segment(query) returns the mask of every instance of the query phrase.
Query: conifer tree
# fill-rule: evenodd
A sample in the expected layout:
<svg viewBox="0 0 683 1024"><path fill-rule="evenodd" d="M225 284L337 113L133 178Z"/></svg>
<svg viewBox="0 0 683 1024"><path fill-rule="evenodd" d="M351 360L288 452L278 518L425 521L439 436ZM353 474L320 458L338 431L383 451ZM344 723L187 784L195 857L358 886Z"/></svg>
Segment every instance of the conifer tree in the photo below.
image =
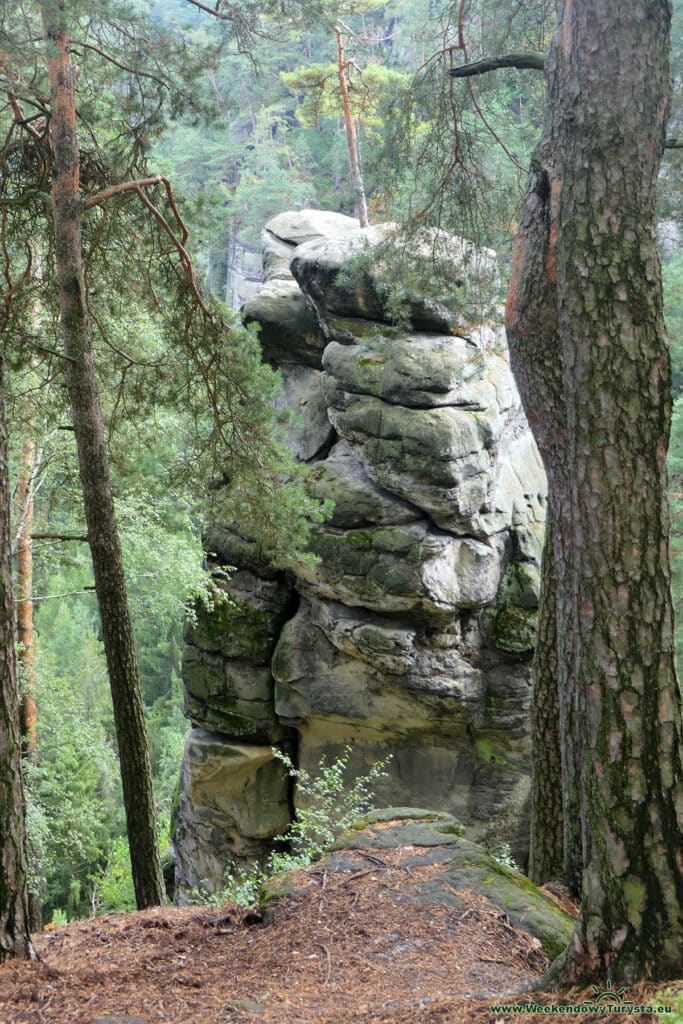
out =
<svg viewBox="0 0 683 1024"><path fill-rule="evenodd" d="M7 429L4 410L3 377L3 362L0 357L0 962L13 956L30 957L34 955L29 930L29 902L27 882L27 864L24 797L22 785L20 708L20 696L17 678L14 637L15 627L13 603L7 437Z"/></svg>
<svg viewBox="0 0 683 1024"><path fill-rule="evenodd" d="M124 577L122 554L116 522L97 381L94 370L83 271L79 155L76 119L76 70L69 55L69 26L63 2L45 0L41 5L51 97L50 143L56 267L68 389L70 397L84 503L116 725L133 878L138 909L164 903L164 886L158 849L152 778L139 677Z"/></svg>
<svg viewBox="0 0 683 1024"><path fill-rule="evenodd" d="M102 0L96 5L68 4L60 0L33 0L0 15L0 73L6 96L4 135L0 168L0 246L7 262L4 337L7 348L38 345L28 316L34 238L46 239L54 262L41 262L45 304L58 302L64 350L60 359L70 400L87 526L113 701L136 898L140 907L162 902L164 894L156 842L153 799L143 709L115 517L90 322L103 332L92 281L98 275L106 295L117 288L121 296L135 290L157 316L166 301L163 319L169 350L169 390L181 395L197 425L197 466L218 478L235 477L236 512L258 524L264 544L289 535L283 547L298 551L306 533L305 515L319 516L318 503L305 498L301 477L272 422L277 379L268 367L260 367L254 333L233 328L198 286L186 244L188 236L169 180L147 172L148 135L160 132L167 116L191 107L197 116L207 111L201 95L193 95L198 76L216 49L210 42L200 60L173 36L154 25L136 5ZM227 33L232 39L254 24L240 17ZM139 278L125 280L133 265L141 270ZM122 239L126 239L127 258L121 265ZM20 271L22 253L28 269Z"/></svg>
<svg viewBox="0 0 683 1024"><path fill-rule="evenodd" d="M553 559L546 577L545 613L556 615L556 628L548 621L540 628L549 681L557 665L557 696L548 685L545 696L559 705L566 872L581 884L581 911L572 943L546 979L572 983L590 978L630 982L643 977L676 977L683 966L683 735L680 691L674 659L666 463L671 413L671 368L662 314L661 272L654 229L656 187L670 102L669 43L671 8L667 0L651 0L635 5L623 0L576 0L558 4L558 25L545 66L547 95L542 138L533 157L522 208L506 314L513 370L548 473ZM485 62L454 72L459 77L505 64Z"/></svg>

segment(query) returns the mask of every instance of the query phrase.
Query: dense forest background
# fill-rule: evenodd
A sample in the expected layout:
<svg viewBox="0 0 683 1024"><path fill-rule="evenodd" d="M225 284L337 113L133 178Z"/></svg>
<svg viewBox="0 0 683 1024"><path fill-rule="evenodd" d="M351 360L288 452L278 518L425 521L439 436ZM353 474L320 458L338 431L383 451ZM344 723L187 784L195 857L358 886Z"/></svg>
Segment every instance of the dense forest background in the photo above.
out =
<svg viewBox="0 0 683 1024"><path fill-rule="evenodd" d="M336 68L335 24L341 27L351 68L351 95L371 222L394 220L414 225L437 224L497 249L503 270L510 261L519 196L541 121L543 77L522 71L498 72L467 85L447 78L449 66L511 49L544 50L553 26L552 4L470 3L463 22L461 5L432 0L321 4L318 18L284 24L262 18L248 51L221 45L221 24L180 0L151 2L151 17L189 44L213 47L213 56L198 82L192 105L160 133L140 131L135 141L145 152L150 173L164 173L172 182L192 233L189 246L215 296L232 305L236 275L258 249L261 227L275 213L306 207L354 213L355 204ZM9 377L14 480L18 479L25 438L35 438L34 580L38 758L28 766L29 830L44 920L59 922L92 913L135 908L127 851L113 719L89 553L84 532L75 448L61 389L45 387L45 373L20 360ZM162 846L166 846L186 722L182 713L180 666L184 620L196 600L212 600L210 580L202 568L201 530L207 504L192 469L195 461L193 409L183 403L183 392L156 378L155 367L165 348L161 323L136 300L136 281L94 296L93 308L104 324L98 356L116 497L149 731ZM674 149L666 158L661 183L661 249L676 398L670 454L675 602L679 618L683 608L683 255L679 243L681 160ZM682 13L676 4L673 39L675 97L670 134L677 135ZM39 330L48 340L56 325L42 322ZM17 497L14 533L25 512ZM683 666L683 634L678 633L679 669ZM397 287L404 271L399 258L395 270Z"/></svg>

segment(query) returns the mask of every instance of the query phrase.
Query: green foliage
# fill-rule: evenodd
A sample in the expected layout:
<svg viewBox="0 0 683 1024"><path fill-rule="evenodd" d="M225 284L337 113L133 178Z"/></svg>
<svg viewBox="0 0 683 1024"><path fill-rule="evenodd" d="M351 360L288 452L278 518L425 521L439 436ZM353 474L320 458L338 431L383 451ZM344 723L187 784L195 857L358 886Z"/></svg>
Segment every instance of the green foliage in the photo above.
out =
<svg viewBox="0 0 683 1024"><path fill-rule="evenodd" d="M174 673L169 692L156 700L147 713L147 723L156 802L159 822L170 822L172 808L188 725L182 710L182 689L178 673ZM159 829L162 838L168 835L168 827Z"/></svg>
<svg viewBox="0 0 683 1024"><path fill-rule="evenodd" d="M93 880L92 904L98 914L117 911L133 911L137 908L130 864L130 859L126 839L121 836L114 839L110 846L108 859L106 864Z"/></svg>
<svg viewBox="0 0 683 1024"><path fill-rule="evenodd" d="M246 908L261 904L261 894L263 885L272 872L263 869L255 862L249 865L226 869L224 876L225 885L214 893L209 893L198 887L193 888L190 897L190 904L219 908L228 903L233 903L239 906Z"/></svg>
<svg viewBox="0 0 683 1024"><path fill-rule="evenodd" d="M675 257L663 263L662 271L665 317L671 352L674 397L678 398L683 392L683 254L677 254Z"/></svg>
<svg viewBox="0 0 683 1024"><path fill-rule="evenodd" d="M293 72L281 72L281 79L299 101L296 111L297 118L303 126L319 127L322 118L337 118L342 116L343 110L336 63L303 65ZM366 129L378 130L382 128L386 93L404 91L410 78L407 74L381 64L369 63L352 78L350 93L351 114Z"/></svg>
<svg viewBox="0 0 683 1024"><path fill-rule="evenodd" d="M246 907L262 903L264 882L273 875L308 867L331 847L342 832L352 827L373 808L373 787L384 777L392 755L375 763L366 774L358 777L350 785L346 777L352 749L348 747L329 765L324 757L313 774L297 768L287 754L277 748L272 748L273 755L284 765L289 776L296 780L298 797L303 806L296 808L296 819L285 834L275 837L275 842L288 846L288 851L275 851L269 856L264 869L256 863L240 867L227 867L225 874L225 885L213 895L196 888L191 893L191 902L218 907L230 902Z"/></svg>
<svg viewBox="0 0 683 1024"><path fill-rule="evenodd" d="M671 532L670 536L672 583L672 591L676 621L679 625L683 620L683 395L674 402L671 436L668 457L669 481L669 492L671 507ZM675 634L676 654L679 676L683 671L683 631L679 626Z"/></svg>
<svg viewBox="0 0 683 1024"><path fill-rule="evenodd" d="M274 854L273 872L311 863L333 844L337 837L371 809L373 799L372 790L376 783L387 775L386 768L391 760L391 756L374 764L366 775L358 776L350 786L346 776L352 751L349 747L329 765L323 757L314 775L296 767L286 753L273 747L273 754L285 767L289 776L296 780L299 805L296 812L296 818L285 835L277 837L277 841L288 842L292 854Z"/></svg>
<svg viewBox="0 0 683 1024"><path fill-rule="evenodd" d="M107 859L113 838L124 834L119 777L114 747L94 708L104 702L103 688L107 686L102 665L100 675L84 678L96 665L86 650L80 665L74 648L70 667L75 674L83 670L83 688L74 684L71 672L61 672L48 652L42 651L36 684L39 730L38 766L27 766L28 837L32 861L39 864L40 876L34 882L42 897L44 919L50 920L56 908L72 919L90 913L93 881Z"/></svg>
<svg viewBox="0 0 683 1024"><path fill-rule="evenodd" d="M499 846L493 856L495 860L499 863L516 871L521 871L513 856L511 848L509 843L503 841Z"/></svg>
<svg viewBox="0 0 683 1024"><path fill-rule="evenodd" d="M655 997L647 1004L655 1011L661 1007L665 1008L672 1007L672 1012L661 1016L657 1016L657 1019L668 1024L683 1024L683 991L668 987L656 993Z"/></svg>
<svg viewBox="0 0 683 1024"><path fill-rule="evenodd" d="M456 39L459 4L398 0L331 5L323 0L233 3L234 22L221 22L180 0L144 3L106 0L74 4L73 49L78 61L84 197L117 182L163 170L173 178L198 264L225 269L231 237L256 245L265 219L298 205L353 211L331 26L342 15L354 32L346 53L358 63L351 90L373 219L408 218L418 231L438 224L510 252L518 195L539 126L544 82L530 72L500 72L469 83L453 83L445 72L465 55L442 44ZM183 619L193 600L214 600L210 576L203 570L200 534L210 495L214 514L256 540L263 556L286 568L302 558L311 522L320 522L327 511L305 493L306 468L296 464L272 411L282 388L277 374L261 363L257 338L217 304L205 319L143 205L132 192L89 212L84 222L90 310L149 730L159 816L168 818L187 725L181 711L180 657ZM131 901L113 722L87 546L36 542L37 597L75 593L36 604L40 764L26 769L33 888L42 894L45 919L59 922L100 909L126 909ZM49 354L59 330L54 280L26 277L28 239L43 268L53 257L42 198L50 185L41 148L14 128L10 134L0 195L11 202L23 195L27 204L7 207L7 242L15 293L2 324L16 447L29 428L45 454L36 509L36 529L84 533L74 450L61 382L64 361ZM307 864L364 810L367 789L350 799L342 784L349 753L311 778L280 756L298 784L303 810L267 866L269 873ZM671 445L673 584L678 619L683 605L683 256L665 263L664 284L676 397ZM554 5L471 2L464 13L469 58L512 49L545 49ZM37 5L29 1L0 15L0 46L32 112L48 95ZM397 324L405 314L405 296L426 284L409 262L410 234L403 253L387 265L387 296ZM256 867L231 871L228 887L242 903L257 900L261 878ZM681 203L675 153L662 183L671 216ZM428 294L438 299L450 282L451 264L432 261ZM175 226L162 185L147 193ZM264 31L254 56L224 45L253 41L255 30ZM84 42L106 49L133 73L100 59ZM42 320L36 349L35 297L39 296ZM681 51L681 18L674 18L674 44ZM683 670L683 634L679 629L676 649Z"/></svg>

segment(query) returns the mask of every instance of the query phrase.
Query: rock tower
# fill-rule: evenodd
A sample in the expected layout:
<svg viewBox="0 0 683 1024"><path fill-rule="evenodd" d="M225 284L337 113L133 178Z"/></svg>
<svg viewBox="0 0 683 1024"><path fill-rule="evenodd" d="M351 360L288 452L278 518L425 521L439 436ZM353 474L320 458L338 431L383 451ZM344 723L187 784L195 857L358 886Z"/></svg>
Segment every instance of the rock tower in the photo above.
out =
<svg viewBox="0 0 683 1024"><path fill-rule="evenodd" d="M379 249L388 229L361 230L355 219L308 210L271 219L263 233L264 284L243 308L245 320L258 322L264 358L281 369L286 402L295 413L289 436L297 457L312 466L311 488L334 502L332 518L316 530L312 546L320 561L287 576L262 563L238 531L217 522L208 530L205 545L210 566L236 566L227 584L232 604L200 615L187 631L184 658L185 711L192 723L183 759L174 838L179 889L220 886L226 862L263 856L291 819L296 796L270 748L280 744L308 771L351 745L351 769L357 773L391 752L389 774L376 798L380 804L427 807L450 812L463 822L470 836L495 848L507 841L520 863L525 859L528 830L530 665L535 635L546 491L544 474L510 373L503 328L462 306L473 278L495 298L495 255L454 237L446 240L459 312L408 295L411 330L394 329L384 304ZM362 250L366 269L350 277L339 272Z"/></svg>

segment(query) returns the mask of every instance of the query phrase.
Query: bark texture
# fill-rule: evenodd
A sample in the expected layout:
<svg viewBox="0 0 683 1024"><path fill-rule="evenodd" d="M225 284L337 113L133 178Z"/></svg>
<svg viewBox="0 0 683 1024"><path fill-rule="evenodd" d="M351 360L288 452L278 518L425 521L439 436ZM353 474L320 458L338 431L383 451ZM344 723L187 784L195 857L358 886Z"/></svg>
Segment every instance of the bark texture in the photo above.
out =
<svg viewBox="0 0 683 1024"><path fill-rule="evenodd" d="M550 479L556 577L560 714L566 816L577 805L578 814L566 824L570 853L573 821L580 822L582 906L573 942L551 971L551 978L567 981L609 977L626 983L642 976L675 977L683 965L683 793L681 695L675 671L669 561L666 462L671 410L670 364L662 316L661 274L654 232L655 192L668 109L670 5L664 0L565 0L559 3L558 30L546 63L548 99L540 158L529 179L522 222L537 232L520 242L509 306L513 358ZM556 444L547 446L548 405L560 413ZM543 363L549 344L547 312L553 314L555 371ZM533 380L541 389L542 423L534 422Z"/></svg>
<svg viewBox="0 0 683 1024"><path fill-rule="evenodd" d="M70 61L63 3L51 0L42 4L52 103L50 137L53 156L53 193L55 244L63 337L67 364L67 384L71 403L83 497L115 717L132 870L138 908L164 903L164 889L156 839L155 814L145 722L110 481L97 382L94 369L83 279L81 231L82 204L79 195L79 158L76 125L75 81L76 70Z"/></svg>
<svg viewBox="0 0 683 1024"><path fill-rule="evenodd" d="M347 77L349 65L345 57L341 30L336 26L335 31L338 59L338 77L342 99L343 113L346 134L350 173L357 200L359 221L362 228L369 227L369 217L364 185L361 171L357 137L356 123L351 110L349 87Z"/></svg>
<svg viewBox="0 0 683 1024"><path fill-rule="evenodd" d="M36 713L33 626L33 563L32 540L34 503L33 496L32 477L36 459L35 443L27 438L22 442L17 485L17 495L20 519L17 548L17 638L20 644L18 655L22 686L21 713L21 729L26 755L35 764L37 749L37 718Z"/></svg>
<svg viewBox="0 0 683 1024"><path fill-rule="evenodd" d="M539 882L562 876L575 894L580 890L581 844L578 804L578 749L571 743L560 739L569 735L571 709L559 702L559 693L569 672L571 652L557 631L558 607L557 574L567 575L572 557L572 533L569 512L569 475L566 457L566 412L559 336L556 256L560 187L556 131L553 122L546 122L541 141L534 154L520 217L506 309L506 324L512 366L527 416L545 466L548 482L547 538L544 553L544 579L534 671L532 782L532 828L530 858L534 879ZM563 861L558 861L558 833L562 833ZM559 704L560 721L553 717Z"/></svg>
<svg viewBox="0 0 683 1024"><path fill-rule="evenodd" d="M12 591L11 542L9 516L10 500L8 478L7 437L2 388L2 361L0 357L0 963L11 956L34 957L29 931L29 919L25 825L25 812L22 783L21 758L20 699L17 681L14 639L14 613Z"/></svg>
<svg viewBox="0 0 683 1024"><path fill-rule="evenodd" d="M558 659L555 574L552 521L548 518L543 559L539 622L533 670L532 745L531 835L529 865L529 877L538 884L565 877L562 770L559 719Z"/></svg>

